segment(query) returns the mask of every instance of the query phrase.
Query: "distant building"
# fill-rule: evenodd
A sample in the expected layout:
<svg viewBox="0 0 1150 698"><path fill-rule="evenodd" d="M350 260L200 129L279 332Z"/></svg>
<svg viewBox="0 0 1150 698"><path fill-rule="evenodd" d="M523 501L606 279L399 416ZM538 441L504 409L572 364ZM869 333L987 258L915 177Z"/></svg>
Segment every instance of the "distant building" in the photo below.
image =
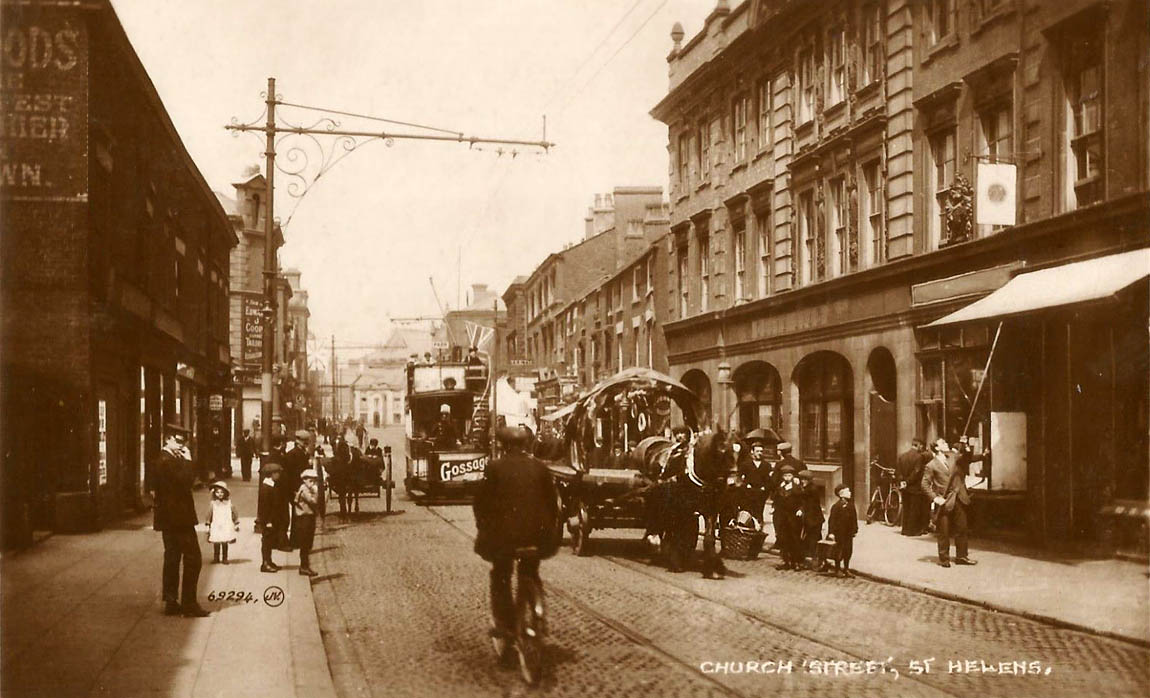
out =
<svg viewBox="0 0 1150 698"><path fill-rule="evenodd" d="M228 464L228 426L223 410L231 382L228 324L229 251L237 242L225 213L187 151L109 2L103 0L81 3L22 3L0 2L0 22L4 27L4 126L2 134L0 283L3 305L2 497L4 543L29 543L34 528L70 532L91 530L145 505L151 481L149 466L159 452L165 424L188 429L193 456L204 477Z"/></svg>
<svg viewBox="0 0 1150 698"><path fill-rule="evenodd" d="M230 325L229 334L234 367L235 386L232 398L232 423L235 434L249 428L254 433L262 430L262 386L263 327L261 312L265 302L264 273L266 197L266 180L254 166L245 179L233 184L235 199L218 192L216 194L229 216L239 242L230 254L231 284L229 296ZM292 291L291 283L282 275L276 279L276 308L274 364L280 366L280 373L274 374L273 401L273 421L277 430L287 431L288 425L283 423L282 415L284 398L281 372L285 363L285 330L288 326ZM276 224L273 229L276 260L284 241L281 228Z"/></svg>
<svg viewBox="0 0 1150 698"><path fill-rule="evenodd" d="M535 388L540 400L540 409L546 411L578 392L574 349L568 350L568 317L561 315L586 289L597 287L602 280L614 278L626 266L644 256L654 242L667 233L668 223L666 206L660 187L616 187L611 194L598 194L585 219L585 235L582 241L551 254L529 275L512 283L503 295L508 315L508 330L502 345L508 350L507 362L510 367L533 371L538 376ZM601 327L595 330L608 344L616 338L614 334L608 338ZM593 362L583 364L595 371Z"/></svg>

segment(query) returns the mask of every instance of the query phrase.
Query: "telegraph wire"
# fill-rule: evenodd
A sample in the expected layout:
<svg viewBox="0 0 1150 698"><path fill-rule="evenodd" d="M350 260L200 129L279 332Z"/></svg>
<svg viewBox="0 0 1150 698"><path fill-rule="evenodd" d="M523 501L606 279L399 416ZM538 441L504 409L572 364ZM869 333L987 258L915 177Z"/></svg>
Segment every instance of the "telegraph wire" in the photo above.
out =
<svg viewBox="0 0 1150 698"><path fill-rule="evenodd" d="M621 51L629 45L630 43L661 10L667 4L668 0L662 0L652 13L643 21L621 46L620 45L605 63L601 64L594 74L586 81L569 97L562 103L562 107L558 113L563 114L574 98L581 94L584 89L593 82Z"/></svg>

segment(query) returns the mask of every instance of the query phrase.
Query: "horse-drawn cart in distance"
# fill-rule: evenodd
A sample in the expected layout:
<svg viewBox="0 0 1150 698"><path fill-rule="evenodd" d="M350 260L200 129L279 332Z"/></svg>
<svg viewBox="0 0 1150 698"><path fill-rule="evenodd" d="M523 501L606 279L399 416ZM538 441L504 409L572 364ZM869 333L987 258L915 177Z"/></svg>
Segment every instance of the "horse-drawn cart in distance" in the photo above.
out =
<svg viewBox="0 0 1150 698"><path fill-rule="evenodd" d="M674 423L697 431L702 411L698 398L677 380L652 370L633 367L600 382L580 398L571 411L564 434L565 457L548 465L555 478L561 501L563 516L576 555L588 555L589 537L593 530L611 528L644 528L646 524L645 492L666 465L671 446L671 428Z"/></svg>

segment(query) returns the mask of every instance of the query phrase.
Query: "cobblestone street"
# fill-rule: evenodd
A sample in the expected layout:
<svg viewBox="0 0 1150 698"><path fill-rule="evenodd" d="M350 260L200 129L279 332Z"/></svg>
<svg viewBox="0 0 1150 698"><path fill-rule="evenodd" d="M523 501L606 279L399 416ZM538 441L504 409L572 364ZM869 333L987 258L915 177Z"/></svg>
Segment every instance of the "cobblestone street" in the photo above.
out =
<svg viewBox="0 0 1150 698"><path fill-rule="evenodd" d="M636 531L597 531L592 557L576 558L566 548L542 567L548 593L550 670L540 690L551 695L927 695L1031 696L1144 695L1150 682L1150 651L1137 646L1051 626L863 579L843 580L774 570L775 557L765 556L754 562L727 562L732 574L724 581L707 581L692 573L673 575L646 563ZM526 692L516 672L497 668L487 638L487 565L470 551L474 525L469 506L420 507L400 496L396 506L404 512L386 517L380 500L364 499L362 512L346 523L329 516L326 533L320 536L315 598L333 675L340 695L511 695ZM1003 675L988 668L1023 661L1031 675ZM929 672L915 676L910 663L932 659ZM790 662L792 673L766 673L762 670ZM842 662L836 669L815 672L819 662ZM866 670L865 660L874 660L873 675L846 673Z"/></svg>

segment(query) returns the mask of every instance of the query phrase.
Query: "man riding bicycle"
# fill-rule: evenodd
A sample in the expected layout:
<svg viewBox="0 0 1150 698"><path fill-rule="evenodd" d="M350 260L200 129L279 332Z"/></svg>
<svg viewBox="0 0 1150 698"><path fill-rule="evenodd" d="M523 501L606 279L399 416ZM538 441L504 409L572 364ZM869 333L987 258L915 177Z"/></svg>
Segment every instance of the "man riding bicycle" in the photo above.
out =
<svg viewBox="0 0 1150 698"><path fill-rule="evenodd" d="M490 592L494 627L492 634L496 639L512 637L515 629L515 607L512 595L511 576L517 556L519 588L523 588L523 579L533 580L541 589L538 574L540 561L554 555L558 546L557 536L559 511L557 490L549 472L543 463L525 452L529 444L530 432L522 427L501 427L495 432L505 454L489 464L473 504L477 527L474 551L493 565L490 574ZM523 555L523 549L530 549L530 555Z"/></svg>

